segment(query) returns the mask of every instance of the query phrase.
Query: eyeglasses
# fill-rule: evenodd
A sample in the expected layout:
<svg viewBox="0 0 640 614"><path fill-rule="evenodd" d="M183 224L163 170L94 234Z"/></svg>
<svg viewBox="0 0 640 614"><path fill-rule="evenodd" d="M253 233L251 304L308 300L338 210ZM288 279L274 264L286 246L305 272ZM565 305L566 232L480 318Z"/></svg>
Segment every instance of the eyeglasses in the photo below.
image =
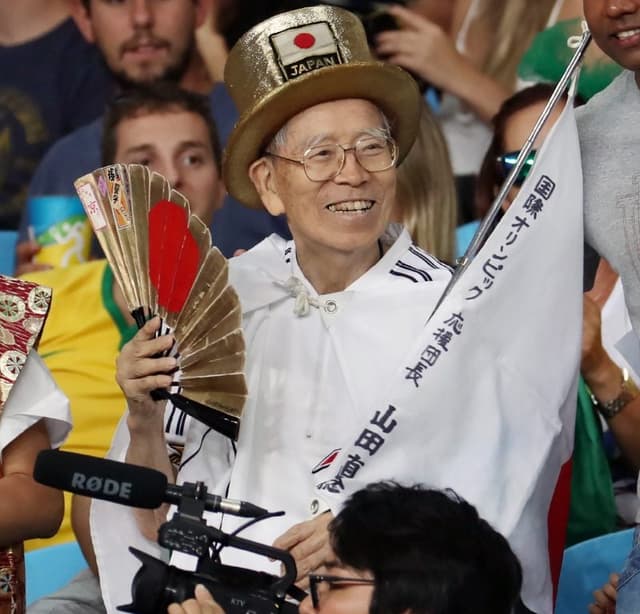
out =
<svg viewBox="0 0 640 614"><path fill-rule="evenodd" d="M337 176L344 167L347 152L353 150L358 163L367 171L372 173L384 171L394 166L397 160L397 145L391 137L378 137L366 136L361 138L350 148L336 143L313 146L304 151L302 159L294 159L270 152L266 152L266 155L302 165L308 179L315 182L329 181Z"/></svg>
<svg viewBox="0 0 640 614"><path fill-rule="evenodd" d="M501 155L497 157L498 169L503 180L507 178L512 169L515 167L520 151L513 151ZM537 151L538 150L531 150L526 159L524 164L515 180L514 185L520 187L524 182L530 171L533 166Z"/></svg>
<svg viewBox="0 0 640 614"><path fill-rule="evenodd" d="M310 593L312 602L314 609L319 609L320 595L326 593L335 585L347 584L348 585L375 585L375 579L358 578L330 575L309 574ZM328 590L322 591L319 590L319 585L324 583L328 583Z"/></svg>

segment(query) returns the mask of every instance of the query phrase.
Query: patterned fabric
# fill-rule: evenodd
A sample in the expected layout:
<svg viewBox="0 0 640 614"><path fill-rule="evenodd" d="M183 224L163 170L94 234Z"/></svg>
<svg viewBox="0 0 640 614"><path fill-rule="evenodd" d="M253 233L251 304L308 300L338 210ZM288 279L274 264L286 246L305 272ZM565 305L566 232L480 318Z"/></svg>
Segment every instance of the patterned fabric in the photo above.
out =
<svg viewBox="0 0 640 614"><path fill-rule="evenodd" d="M25 363L29 351L36 343L44 325L51 301L51 290L42 286L0 275L0 414L13 386ZM22 543L0 550L0 614L22 614L26 611L25 600L24 563Z"/></svg>
<svg viewBox="0 0 640 614"><path fill-rule="evenodd" d="M21 543L0 550L0 614L22 614L26 611L25 598L25 580L23 548Z"/></svg>

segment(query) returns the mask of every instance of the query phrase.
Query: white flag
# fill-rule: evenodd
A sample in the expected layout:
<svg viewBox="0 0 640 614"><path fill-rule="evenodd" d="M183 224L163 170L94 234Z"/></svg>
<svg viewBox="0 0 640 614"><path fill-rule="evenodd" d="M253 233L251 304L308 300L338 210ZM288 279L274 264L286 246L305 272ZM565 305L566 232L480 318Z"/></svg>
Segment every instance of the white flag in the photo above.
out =
<svg viewBox="0 0 640 614"><path fill-rule="evenodd" d="M524 566L523 602L536 613L552 613L552 595L547 544L547 512L561 465L568 460L572 452L582 321L582 182L578 141L572 105L568 105L544 144L519 195L455 287L434 314L396 374L389 397L371 409L371 419L353 434L332 465L332 478L318 485L324 499L338 507L345 497L375 480L390 479L454 490L478 508L480 514L505 535Z"/></svg>

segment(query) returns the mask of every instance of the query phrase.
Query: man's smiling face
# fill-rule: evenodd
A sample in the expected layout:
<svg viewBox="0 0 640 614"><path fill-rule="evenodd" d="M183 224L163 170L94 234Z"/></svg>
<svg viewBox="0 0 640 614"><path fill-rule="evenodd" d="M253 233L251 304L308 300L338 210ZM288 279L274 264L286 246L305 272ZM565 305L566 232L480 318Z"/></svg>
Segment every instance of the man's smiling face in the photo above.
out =
<svg viewBox="0 0 640 614"><path fill-rule="evenodd" d="M331 252L354 253L371 248L383 233L389 221L395 199L396 169L392 167L380 172L370 172L362 167L351 150L347 152L343 169L332 179L319 182L309 180L302 166L269 156L264 163L270 165L271 171L267 189L260 194L271 214L285 213L299 252L306 248L318 255ZM306 149L312 145L339 144L346 148L351 147L360 139L384 129L384 119L378 108L369 101L358 99L346 99L315 105L293 117L286 125L286 142L276 153L286 157L301 160Z"/></svg>

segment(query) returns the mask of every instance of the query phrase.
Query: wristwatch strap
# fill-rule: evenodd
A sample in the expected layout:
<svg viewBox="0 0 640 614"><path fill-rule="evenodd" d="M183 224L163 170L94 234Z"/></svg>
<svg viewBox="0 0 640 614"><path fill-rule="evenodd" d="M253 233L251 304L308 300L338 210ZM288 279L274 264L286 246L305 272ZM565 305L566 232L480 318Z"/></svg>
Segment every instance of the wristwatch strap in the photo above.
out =
<svg viewBox="0 0 640 614"><path fill-rule="evenodd" d="M605 402L600 402L591 392L591 398L594 406L606 420L610 420L618 414L626 405L640 394L640 391L634 382L629 376L628 370L622 367L622 377L621 390L619 394L616 398Z"/></svg>

